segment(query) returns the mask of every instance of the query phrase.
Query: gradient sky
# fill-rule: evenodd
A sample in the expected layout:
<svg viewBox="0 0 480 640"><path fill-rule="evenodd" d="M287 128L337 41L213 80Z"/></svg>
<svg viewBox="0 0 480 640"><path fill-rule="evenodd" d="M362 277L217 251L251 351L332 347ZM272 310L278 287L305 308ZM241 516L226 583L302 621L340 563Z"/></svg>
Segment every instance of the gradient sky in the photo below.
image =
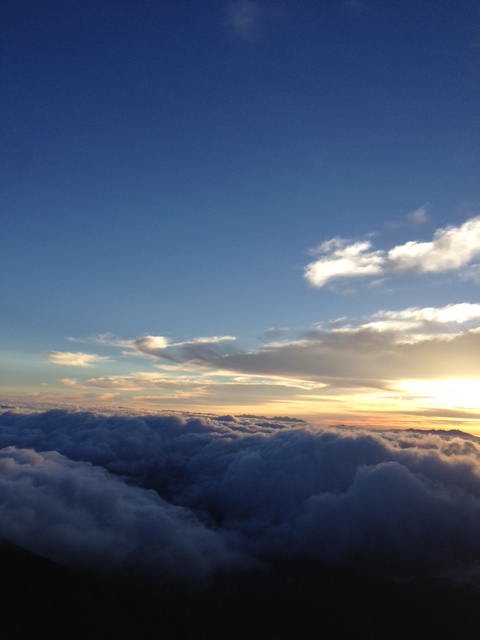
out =
<svg viewBox="0 0 480 640"><path fill-rule="evenodd" d="M2 308L0 324L2 402L25 402L295 416L318 423L384 426L460 427L474 432L480 425L480 4L472 1L346 0L64 1L3 0L0 12L2 34L0 143L1 233L0 271Z"/></svg>

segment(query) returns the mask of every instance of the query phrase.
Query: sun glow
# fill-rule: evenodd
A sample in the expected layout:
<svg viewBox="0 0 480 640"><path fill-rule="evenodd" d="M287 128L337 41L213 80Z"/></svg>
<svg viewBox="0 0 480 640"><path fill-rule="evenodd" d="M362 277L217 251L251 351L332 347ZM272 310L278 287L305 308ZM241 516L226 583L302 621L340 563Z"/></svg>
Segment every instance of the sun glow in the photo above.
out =
<svg viewBox="0 0 480 640"><path fill-rule="evenodd" d="M442 407L452 409L480 409L480 380L474 379L448 379L444 380L411 380L403 381L398 385L399 391L410 395L418 405L429 408L438 407Z"/></svg>

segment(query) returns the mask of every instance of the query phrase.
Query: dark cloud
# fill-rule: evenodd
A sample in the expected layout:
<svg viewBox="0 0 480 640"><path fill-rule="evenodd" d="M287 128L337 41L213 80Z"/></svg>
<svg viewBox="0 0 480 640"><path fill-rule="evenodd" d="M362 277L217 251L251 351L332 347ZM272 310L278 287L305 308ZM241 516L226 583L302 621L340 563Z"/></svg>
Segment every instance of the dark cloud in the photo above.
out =
<svg viewBox="0 0 480 640"><path fill-rule="evenodd" d="M203 578L215 568L233 561L233 554L226 550L223 540L198 523L190 511L167 504L153 491L131 486L100 467L83 462L75 462L53 451L43 452L9 447L0 451L0 537L42 555L70 565L77 565L103 569L123 569L158 575L162 581L191 580Z"/></svg>
<svg viewBox="0 0 480 640"><path fill-rule="evenodd" d="M214 361L227 354L236 353L238 349L234 345L235 338L231 336L223 336L207 338L199 338L178 343L169 343L163 336L147 336L134 340L131 344L131 348L135 349L145 355L161 358L165 360L177 363L186 362L203 362L208 363Z"/></svg>
<svg viewBox="0 0 480 640"><path fill-rule="evenodd" d="M476 438L457 432L379 431L345 428L319 428L281 418L272 420L243 416L147 415L143 416L105 415L58 410L32 414L7 412L0 415L0 489L1 503L0 534L4 539L61 562L91 566L139 568L164 580L203 579L226 567L252 566L274 557L344 565L353 563L390 574L408 576L423 572L473 580L480 565L480 543L477 533L480 527L480 444Z"/></svg>
<svg viewBox="0 0 480 640"><path fill-rule="evenodd" d="M359 386L364 379L390 380L410 378L413 370L416 378L449 378L455 371L455 377L479 376L480 372L480 360L471 357L480 347L480 331L473 330L447 339L433 336L411 343L398 342L398 333L394 331L382 331L366 328L321 334L318 330L315 336L310 332L305 340L267 346L261 350L223 356L216 364L227 370L251 374L271 374L295 376L306 379L322 381L329 379L356 379Z"/></svg>
<svg viewBox="0 0 480 640"><path fill-rule="evenodd" d="M436 379L453 377L458 378L478 377L480 373L480 360L471 357L480 347L480 332L477 325L455 334L445 333L445 323L423 322L414 325L420 335L411 335L412 329L407 330L404 325L387 319L382 327L375 323L354 328L350 327L334 330L326 330L321 327L310 328L294 340L264 344L258 350L242 351L231 337L201 339L157 347L158 338L146 337L134 341L135 348L146 355L179 363L192 363L209 369L256 376L281 376L332 384L336 379L341 387L343 380L355 380L356 387L369 386L368 381L376 381L374 387L383 386L393 380L410 379L414 370L416 378ZM423 333L428 324L429 334Z"/></svg>

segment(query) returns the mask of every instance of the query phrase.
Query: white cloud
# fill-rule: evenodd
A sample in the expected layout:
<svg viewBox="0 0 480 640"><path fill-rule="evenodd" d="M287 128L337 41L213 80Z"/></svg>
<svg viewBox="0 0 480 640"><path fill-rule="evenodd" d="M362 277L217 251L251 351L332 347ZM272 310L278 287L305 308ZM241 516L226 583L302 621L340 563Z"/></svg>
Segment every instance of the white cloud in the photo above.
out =
<svg viewBox="0 0 480 640"><path fill-rule="evenodd" d="M348 245L346 240L338 238L322 243L314 252L318 254L327 254L309 265L305 268L305 277L312 286L323 287L330 279L345 277L356 277L374 275L381 273L384 260L381 251L370 251L371 243L367 241Z"/></svg>
<svg viewBox="0 0 480 640"><path fill-rule="evenodd" d="M394 273L398 275L406 274L439 273L464 269L464 278L477 265L470 265L475 259L480 257L480 217L474 217L458 227L448 227L436 231L431 242L411 241L394 247L388 251L372 250L370 241L350 243L344 239L338 238L322 243L314 253L321 254L320 258L305 267L304 277L312 286L320 288L332 280L339 278L361 277ZM419 209L415 214L416 218L420 218L424 215ZM473 271L478 276L478 269Z"/></svg>
<svg viewBox="0 0 480 640"><path fill-rule="evenodd" d="M445 325L468 325L480 321L480 304L460 303L447 305L439 308L431 307L421 308L413 307L398 311L380 311L374 314L371 320L361 325L361 329L374 329L378 331L390 331L406 333L423 330L423 338L434 335L437 329L443 331L446 338L449 334L444 332L450 328Z"/></svg>
<svg viewBox="0 0 480 640"><path fill-rule="evenodd" d="M130 348L137 349L142 352L153 355L159 355L163 353L169 344L169 340L163 336L153 336L149 335L134 341L130 341L129 344Z"/></svg>
<svg viewBox="0 0 480 640"><path fill-rule="evenodd" d="M432 242L421 242L411 241L390 250L386 256L387 262L391 269L398 272L430 273L456 270L468 264L475 258L480 256L480 217L469 220L459 227L452 227L436 230Z"/></svg>
<svg viewBox="0 0 480 640"><path fill-rule="evenodd" d="M52 351L47 353L47 355L51 363L66 366L87 367L91 367L96 364L111 360L109 357L101 356L94 354L79 352L66 352Z"/></svg>
<svg viewBox="0 0 480 640"><path fill-rule="evenodd" d="M408 221L416 226L425 225L428 220L427 209L427 205L425 205L411 212L407 216Z"/></svg>

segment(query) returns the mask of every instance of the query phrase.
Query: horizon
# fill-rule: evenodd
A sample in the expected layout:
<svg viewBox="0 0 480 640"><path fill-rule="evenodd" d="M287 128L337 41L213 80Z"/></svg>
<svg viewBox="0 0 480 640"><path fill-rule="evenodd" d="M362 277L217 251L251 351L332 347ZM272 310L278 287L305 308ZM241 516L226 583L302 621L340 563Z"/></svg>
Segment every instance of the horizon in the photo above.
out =
<svg viewBox="0 0 480 640"><path fill-rule="evenodd" d="M106 404L88 404L68 403L63 398L61 402L36 401L26 397L16 398L12 397L4 398L0 397L0 415L9 413L21 415L38 414L53 412L62 412L88 414L109 417L132 417L179 416L186 419L194 417L217 420L239 420L244 419L265 420L269 422L277 421L295 426L305 426L317 428L321 431L331 429L354 429L362 431L386 432L417 431L421 433L444 433L448 435L459 434L476 438L480 438L480 428L473 425L465 428L443 423L438 424L412 423L411 427L402 420L399 424L379 422L368 423L360 420L350 422L330 422L326 420L319 420L315 414L310 420L308 415L302 417L286 415L251 413L246 412L238 413L207 411L200 411L193 409L169 409L154 407L150 408L124 405Z"/></svg>

